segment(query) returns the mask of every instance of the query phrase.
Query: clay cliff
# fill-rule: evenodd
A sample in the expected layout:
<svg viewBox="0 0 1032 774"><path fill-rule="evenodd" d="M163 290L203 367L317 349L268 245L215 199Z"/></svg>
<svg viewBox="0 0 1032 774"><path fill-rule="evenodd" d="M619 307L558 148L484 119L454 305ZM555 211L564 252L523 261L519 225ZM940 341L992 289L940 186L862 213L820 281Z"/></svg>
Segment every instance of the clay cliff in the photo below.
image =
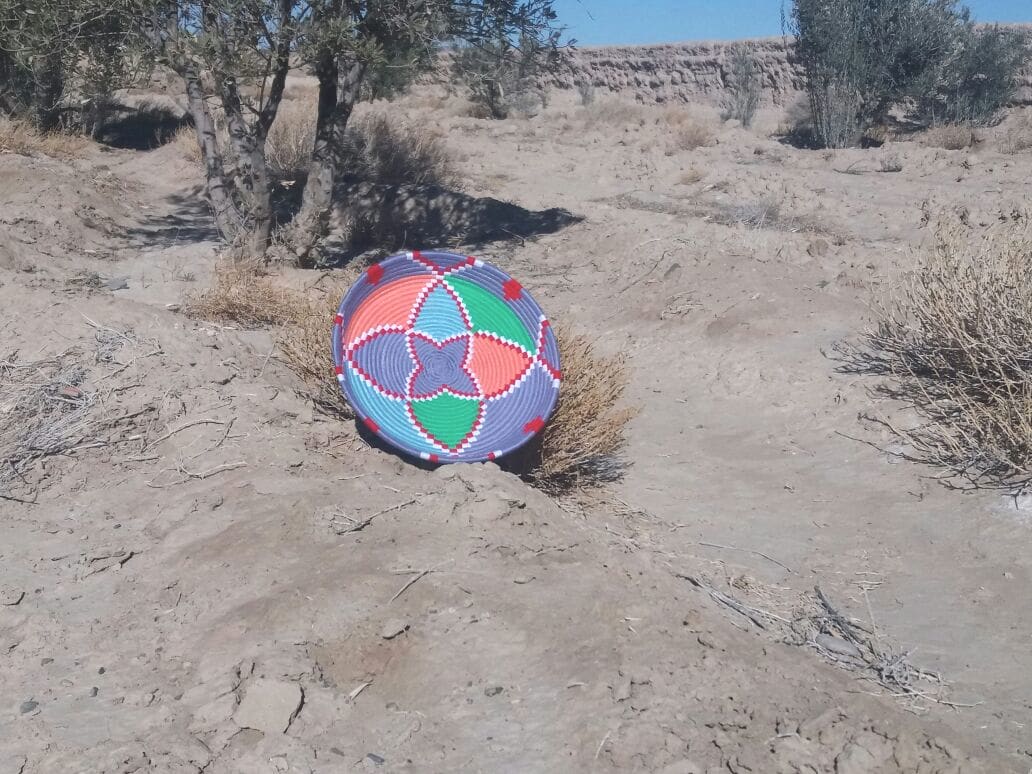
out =
<svg viewBox="0 0 1032 774"><path fill-rule="evenodd" d="M549 79L549 86L565 90L576 88L581 84L589 84L595 88L633 97L647 103L703 102L719 106L725 97L732 46L744 45L751 49L761 72L763 86L762 105L767 106L786 106L799 97L804 86L803 72L794 52L794 40L787 36L739 41L710 41L644 46L585 47L576 50L564 67ZM1020 75L1017 98L1020 103L1032 103L1032 60ZM1032 35L1032 25L1015 25L1020 27Z"/></svg>

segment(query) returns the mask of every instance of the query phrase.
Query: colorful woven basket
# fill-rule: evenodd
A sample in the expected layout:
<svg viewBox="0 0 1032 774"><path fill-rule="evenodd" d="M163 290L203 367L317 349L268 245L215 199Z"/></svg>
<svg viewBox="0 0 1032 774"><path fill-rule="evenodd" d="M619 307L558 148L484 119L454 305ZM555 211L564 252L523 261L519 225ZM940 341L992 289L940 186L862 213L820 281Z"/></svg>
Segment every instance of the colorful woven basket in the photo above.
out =
<svg viewBox="0 0 1032 774"><path fill-rule="evenodd" d="M522 446L543 428L556 404L561 378L558 345L547 318L522 285L497 268L471 257L440 252L413 252L392 256L368 269L346 294L335 320L331 341L336 370L343 392L361 420L374 433L401 451L434 462L493 460Z"/></svg>

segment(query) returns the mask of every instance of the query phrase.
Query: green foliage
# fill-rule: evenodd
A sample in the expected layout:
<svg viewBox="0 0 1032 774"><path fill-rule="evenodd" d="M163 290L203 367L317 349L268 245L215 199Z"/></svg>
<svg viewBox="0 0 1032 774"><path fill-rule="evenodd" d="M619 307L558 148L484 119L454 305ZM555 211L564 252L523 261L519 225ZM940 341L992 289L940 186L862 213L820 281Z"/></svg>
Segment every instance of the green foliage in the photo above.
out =
<svg viewBox="0 0 1032 774"><path fill-rule="evenodd" d="M996 120L1001 110L1013 98L1015 89L1015 76L1032 54L1029 42L1029 36L1020 31L1003 29L997 26L979 29L969 25L958 49L951 60L944 65L937 83L914 94L916 119L930 125L966 123L976 125L988 125Z"/></svg>
<svg viewBox="0 0 1032 774"><path fill-rule="evenodd" d="M890 109L901 104L915 106L914 117L926 123L958 121L988 122L1011 97L1014 75L1027 53L1016 37L1000 30L976 31L968 9L954 0L795 0L784 26L797 37L797 49L805 70L814 130L818 143L829 148L856 145L867 130L885 119Z"/></svg>
<svg viewBox="0 0 1032 774"><path fill-rule="evenodd" d="M470 100L487 118L504 119L514 112L532 114L545 105L545 93L539 78L557 66L561 55L554 38L544 40L527 34L515 39L502 33L493 38L465 45L455 50L452 62L452 72L454 80L465 86Z"/></svg>
<svg viewBox="0 0 1032 774"><path fill-rule="evenodd" d="M63 111L73 95L94 125L100 118L100 111L111 91L127 79L126 48L129 21L115 4L94 0L0 0L0 110L8 114L31 119L38 129L48 131L58 127Z"/></svg>
<svg viewBox="0 0 1032 774"><path fill-rule="evenodd" d="M734 119L739 121L743 127L749 128L759 104L761 86L759 70L753 56L747 47L742 45L735 45L731 49L727 87L730 96L722 115L723 120Z"/></svg>

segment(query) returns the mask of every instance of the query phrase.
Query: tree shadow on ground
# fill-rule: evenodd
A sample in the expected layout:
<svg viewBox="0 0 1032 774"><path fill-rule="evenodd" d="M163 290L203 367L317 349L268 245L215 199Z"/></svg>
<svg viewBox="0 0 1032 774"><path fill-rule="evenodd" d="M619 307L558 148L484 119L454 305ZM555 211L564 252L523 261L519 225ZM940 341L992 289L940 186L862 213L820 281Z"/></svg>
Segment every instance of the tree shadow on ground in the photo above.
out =
<svg viewBox="0 0 1032 774"><path fill-rule="evenodd" d="M351 178L340 182L335 193L336 202L331 218L331 232L324 249L327 265L342 265L374 249L391 252L409 248L445 247L462 245L478 248L486 243L516 239L523 240L558 231L584 219L561 208L552 208L536 211L490 197L478 197L432 185L386 185ZM277 203L277 216L281 223L288 223L300 205L300 186L283 189Z"/></svg>
<svg viewBox="0 0 1032 774"><path fill-rule="evenodd" d="M187 193L170 196L165 200L169 206L169 211L158 213L142 212L140 221L137 226L126 231L125 237L130 246L145 248L154 247L165 248L184 243L194 243L217 240L220 234L215 227L210 207L204 195L203 188L198 186Z"/></svg>
<svg viewBox="0 0 1032 774"><path fill-rule="evenodd" d="M386 251L463 245L477 249L488 243L517 239L524 240L558 231L584 219L561 208L553 208L537 211L489 197L476 197L436 186L391 186L351 180L339 185L330 224L331 232L325 244L325 266L340 266L374 249ZM159 213L142 213L140 224L126 231L128 245L140 247L170 247L178 244L217 240L219 236L202 187L198 186L188 192L169 197ZM290 222L300 205L301 186L279 186L275 196L277 225L285 225Z"/></svg>
<svg viewBox="0 0 1032 774"><path fill-rule="evenodd" d="M119 105L111 107L96 136L98 142L116 148L135 150L152 150L172 140L180 129L190 125L189 119L184 115L166 106L144 103L135 106Z"/></svg>

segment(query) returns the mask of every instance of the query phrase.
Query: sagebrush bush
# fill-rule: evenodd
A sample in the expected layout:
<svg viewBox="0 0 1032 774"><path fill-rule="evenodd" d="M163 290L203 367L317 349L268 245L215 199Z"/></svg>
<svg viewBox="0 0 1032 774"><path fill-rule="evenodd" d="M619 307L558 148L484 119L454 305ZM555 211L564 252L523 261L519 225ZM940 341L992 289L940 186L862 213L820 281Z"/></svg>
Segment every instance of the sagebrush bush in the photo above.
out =
<svg viewBox="0 0 1032 774"><path fill-rule="evenodd" d="M546 104L546 95L538 77L555 68L561 57L559 49L527 37L517 41L501 36L496 39L458 48L452 57L452 79L465 85L469 99L474 109L474 117L504 119L515 113L532 115Z"/></svg>
<svg viewBox="0 0 1032 774"><path fill-rule="evenodd" d="M1027 215L976 235L958 222L939 225L934 244L895 296L880 312L878 322L857 341L838 345L843 370L886 377L877 391L903 402L916 412L916 422L884 422L906 445L905 457L941 467L969 485L1024 489L1032 480L1032 292L1032 229Z"/></svg>
<svg viewBox="0 0 1032 774"><path fill-rule="evenodd" d="M441 134L423 123L410 124L398 121L383 113L377 113L356 120L351 136L351 144L356 155L356 166L361 177L374 182L390 185L435 185L443 187L458 187L461 183L454 156L447 146Z"/></svg>
<svg viewBox="0 0 1032 774"><path fill-rule="evenodd" d="M457 187L462 183L453 156L440 134L424 124L408 124L380 112L354 118L343 143L346 162L342 168L347 176L387 185L436 185L444 187ZM266 152L271 172L281 179L295 179L306 174L314 141L315 125L314 108L300 106L282 110L269 134Z"/></svg>

